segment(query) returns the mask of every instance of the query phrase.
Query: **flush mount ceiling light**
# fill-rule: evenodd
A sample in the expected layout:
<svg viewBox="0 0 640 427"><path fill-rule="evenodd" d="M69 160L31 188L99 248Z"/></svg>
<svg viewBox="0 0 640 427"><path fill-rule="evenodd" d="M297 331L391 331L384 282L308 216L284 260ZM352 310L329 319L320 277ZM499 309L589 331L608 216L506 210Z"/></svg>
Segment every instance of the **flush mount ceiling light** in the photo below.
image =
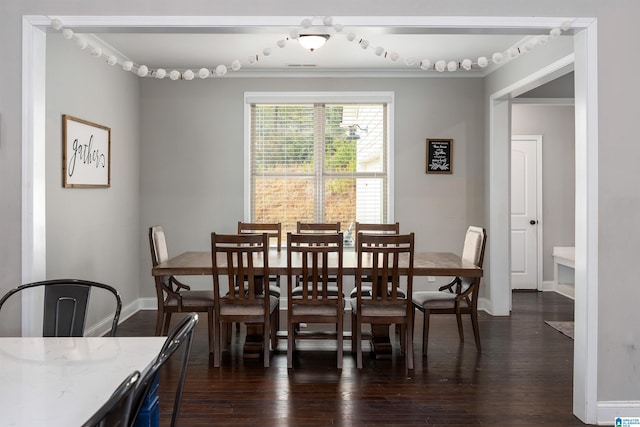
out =
<svg viewBox="0 0 640 427"><path fill-rule="evenodd" d="M317 49L323 46L330 37L328 34L300 34L298 40L301 46L311 51L312 52Z"/></svg>

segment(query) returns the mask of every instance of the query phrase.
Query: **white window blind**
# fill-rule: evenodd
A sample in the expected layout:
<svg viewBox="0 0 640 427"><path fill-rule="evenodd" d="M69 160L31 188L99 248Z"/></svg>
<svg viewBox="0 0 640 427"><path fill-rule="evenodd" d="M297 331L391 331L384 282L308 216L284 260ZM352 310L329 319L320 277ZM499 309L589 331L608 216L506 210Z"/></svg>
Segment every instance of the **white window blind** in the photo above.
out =
<svg viewBox="0 0 640 427"><path fill-rule="evenodd" d="M347 230L352 222L381 223L387 222L388 202L387 107L385 103L352 104L252 103L250 107L249 176L249 189L250 221L255 222L282 222L283 232L295 230L296 222L341 222L343 231Z"/></svg>

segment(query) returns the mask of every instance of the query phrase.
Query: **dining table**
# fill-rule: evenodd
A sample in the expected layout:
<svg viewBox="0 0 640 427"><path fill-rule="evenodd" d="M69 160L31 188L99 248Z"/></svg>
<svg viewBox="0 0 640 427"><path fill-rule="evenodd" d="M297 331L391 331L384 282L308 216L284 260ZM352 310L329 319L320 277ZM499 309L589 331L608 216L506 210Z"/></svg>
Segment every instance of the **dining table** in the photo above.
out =
<svg viewBox="0 0 640 427"><path fill-rule="evenodd" d="M165 341L166 337L67 337L63 338L23 337L0 337L0 426L31 426L63 427L83 425L107 400L125 378L136 370L143 373L152 365Z"/></svg>
<svg viewBox="0 0 640 427"><path fill-rule="evenodd" d="M414 252L413 276L453 276L479 278L483 277L483 269L453 253L445 252ZM152 270L152 276L187 276L212 275L212 256L210 251L187 251L155 266ZM389 333L389 328L382 325L374 325L372 329L372 341L376 358L390 358L391 348ZM286 276L288 272L286 248L279 249L271 247L268 253L268 274ZM343 276L356 275L358 268L358 256L355 248L346 248L343 253ZM244 354L247 358L258 358L260 353L261 340L247 337L245 341ZM300 257L292 257L292 275L300 274L302 263ZM220 273L226 273L226 257L222 254L217 254L216 260ZM408 267L408 260L406 256L403 266L403 258L400 259L399 274L406 274ZM371 274L371 268L364 258L362 274ZM329 257L329 273L331 273L332 262L335 258ZM259 272L261 263L259 259L255 263ZM416 282L414 278L414 290Z"/></svg>

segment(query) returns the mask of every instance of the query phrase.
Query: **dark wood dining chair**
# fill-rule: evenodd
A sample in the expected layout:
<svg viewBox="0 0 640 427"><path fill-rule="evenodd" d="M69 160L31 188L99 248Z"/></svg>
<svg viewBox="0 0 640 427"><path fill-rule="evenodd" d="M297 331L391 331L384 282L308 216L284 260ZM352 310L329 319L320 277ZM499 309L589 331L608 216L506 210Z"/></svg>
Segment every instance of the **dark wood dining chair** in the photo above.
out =
<svg viewBox="0 0 640 427"><path fill-rule="evenodd" d="M272 242L275 241L275 246L278 252L280 252L282 247L282 228L281 223L249 223L238 221L238 234L258 234L267 233L269 239L270 247ZM269 291L272 296L281 296L280 275L271 275L269 278Z"/></svg>
<svg viewBox="0 0 640 427"><path fill-rule="evenodd" d="M154 276L156 288L157 304L156 336L168 334L172 313L196 312L207 313L208 336L209 342L209 352L213 353L214 349L213 342L213 317L214 303L213 290L191 290L190 286L183 283L174 276ZM149 228L149 242L153 267L169 259L168 249L165 234L161 226L157 225Z"/></svg>
<svg viewBox="0 0 640 427"><path fill-rule="evenodd" d="M341 229L341 222L323 223L304 223L298 221L296 225L296 232L299 234L311 234L315 235L330 234L340 233ZM330 286L329 288L331 292L337 292L336 286ZM330 278L330 282L331 281L335 282L335 279ZM300 289L299 286L296 286L296 291Z"/></svg>
<svg viewBox="0 0 640 427"><path fill-rule="evenodd" d="M341 222L329 223L306 223L298 221L296 225L296 233L300 234L304 233L321 234L328 234L337 233L341 231Z"/></svg>
<svg viewBox="0 0 640 427"><path fill-rule="evenodd" d="M368 234L400 234L400 227L399 222L393 223L376 224L372 223L363 223L355 222L355 237L356 235L355 248L358 244L357 239L359 233ZM371 287L364 284L362 290L365 295L370 295ZM350 293L350 297L355 297L357 289L354 287ZM363 282L370 282L370 278L363 278ZM399 292L403 292L400 288Z"/></svg>
<svg viewBox="0 0 640 427"><path fill-rule="evenodd" d="M412 297L414 309L421 311L424 315L423 328L423 355L427 355L429 330L429 323L430 315L439 314L448 314L456 316L460 341L464 343L464 335L462 321L462 314L468 314L471 320L477 351L481 352L481 347L477 311L480 284L481 278L473 278L455 277L449 284L440 287L438 291L418 291L413 293ZM470 262L482 268L487 236L486 229L479 227L471 226L466 230L463 248L462 259Z"/></svg>
<svg viewBox="0 0 640 427"><path fill-rule="evenodd" d="M214 232L211 236L211 246L215 311L214 329L215 333L214 367L220 367L222 344L228 341L221 335L227 331L226 324L238 322L262 325L262 343L264 366L269 368L270 358L270 338L274 349L277 344L277 321L274 317L279 315L279 299L265 291L264 277L269 277L268 256L268 234L218 234ZM223 278L225 281L227 286L223 286Z"/></svg>
<svg viewBox="0 0 640 427"><path fill-rule="evenodd" d="M140 371L134 371L120 384L107 401L89 420L82 424L82 427L128 427L132 416L132 404L136 388L139 383L140 375Z"/></svg>
<svg viewBox="0 0 640 427"><path fill-rule="evenodd" d="M28 289L39 288L44 288L43 321L42 337L80 337L84 335L86 319L92 290L97 289L104 289L109 295L113 296L114 312L111 324L110 336L115 336L122 307L121 297L116 289L111 286L102 283L78 279L54 279L24 284L10 290L0 299L0 310L9 298Z"/></svg>
<svg viewBox="0 0 640 427"><path fill-rule="evenodd" d="M357 249L358 261L356 279L356 298L351 300L353 336L357 358L357 368L361 369L363 365L362 356L362 324L381 325L399 324L401 332L400 340L406 359L407 370L413 370L413 328L411 300L403 296L398 291L401 287L401 282L403 278L406 285L405 295L411 295L413 287L414 233L402 235L366 234L360 233L357 237L358 244ZM371 283L371 294L367 295L363 293L363 286L370 277Z"/></svg>
<svg viewBox="0 0 640 427"><path fill-rule="evenodd" d="M293 368L293 356L296 338L313 339L335 339L337 344L337 368L342 370L343 348L343 322L344 304L342 288L343 250L343 233L325 234L297 234L287 233L287 271L288 307L287 316L288 336L287 359L288 368ZM297 326L301 323L322 323L335 325L335 335L324 331L312 332L301 332ZM293 269L295 263L299 263L301 270L298 280L294 281ZM338 288L334 291L329 291L329 286ZM335 271L330 273L330 268Z"/></svg>
<svg viewBox="0 0 640 427"><path fill-rule="evenodd" d="M198 319L198 314L194 312L186 315L173 329L168 335L158 355L152 365L146 372L140 381L136 389L133 401L133 410L129 425L131 427L143 425L155 425L153 419L149 420L139 420L135 417L141 416L140 415L146 399L153 398L149 394L157 383L160 370L173 356L182 347L182 351L178 354L181 356L180 367L175 385L172 414L170 425L171 427L175 426L178 418L182 396L193 339L194 332ZM172 380L171 385L175 384Z"/></svg>

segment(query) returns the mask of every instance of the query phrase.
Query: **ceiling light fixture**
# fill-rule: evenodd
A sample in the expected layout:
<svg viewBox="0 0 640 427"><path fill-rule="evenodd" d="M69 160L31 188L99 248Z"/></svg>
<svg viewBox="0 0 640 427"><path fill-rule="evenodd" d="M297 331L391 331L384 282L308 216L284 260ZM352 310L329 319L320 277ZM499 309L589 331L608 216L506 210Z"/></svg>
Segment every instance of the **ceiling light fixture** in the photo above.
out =
<svg viewBox="0 0 640 427"><path fill-rule="evenodd" d="M311 51L312 52L317 49L323 46L330 37L328 34L300 34L298 40L301 46Z"/></svg>

